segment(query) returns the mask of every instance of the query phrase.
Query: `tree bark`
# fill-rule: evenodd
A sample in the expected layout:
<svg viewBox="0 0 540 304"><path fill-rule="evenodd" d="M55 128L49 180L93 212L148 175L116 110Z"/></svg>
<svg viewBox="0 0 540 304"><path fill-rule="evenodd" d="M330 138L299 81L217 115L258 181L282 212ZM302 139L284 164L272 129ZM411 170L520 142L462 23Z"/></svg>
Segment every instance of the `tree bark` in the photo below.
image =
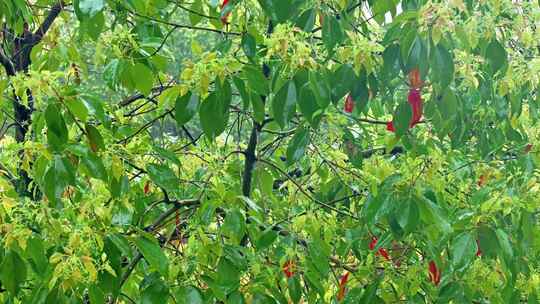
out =
<svg viewBox="0 0 540 304"><path fill-rule="evenodd" d="M60 1L52 7L47 16L37 30L33 33L29 30L28 26L25 22L23 33L18 37L4 24L2 31L4 40L0 48L0 63L4 68L8 77L12 77L21 72L27 74L31 61L30 55L34 46L40 43L44 36L50 28L64 7L64 2ZM18 143L22 143L26 141L29 128L32 122L31 117L34 110L34 102L31 90L26 90L28 104L24 105L21 101L21 97L13 90L13 107L15 123L15 138ZM19 194L25 196L33 198L32 191L29 187L31 179L26 171L21 168L20 163L24 155L24 149L19 152L19 165L18 172L19 178L15 186ZM11 50L11 54L7 54L2 50ZM9 47L4 46L9 43Z"/></svg>

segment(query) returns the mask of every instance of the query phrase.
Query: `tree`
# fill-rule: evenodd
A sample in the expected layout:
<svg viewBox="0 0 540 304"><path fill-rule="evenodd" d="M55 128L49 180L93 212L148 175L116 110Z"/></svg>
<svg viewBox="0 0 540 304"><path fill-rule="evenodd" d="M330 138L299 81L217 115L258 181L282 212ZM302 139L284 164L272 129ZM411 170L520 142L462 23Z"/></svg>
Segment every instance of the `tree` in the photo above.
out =
<svg viewBox="0 0 540 304"><path fill-rule="evenodd" d="M539 285L538 164L538 70L538 3L530 1L488 0L429 1L425 0L330 1L280 0L239 1L113 0L37 1L1 1L0 72L0 232L0 301L9 303L390 303L405 301L413 303L499 303L536 302Z"/></svg>

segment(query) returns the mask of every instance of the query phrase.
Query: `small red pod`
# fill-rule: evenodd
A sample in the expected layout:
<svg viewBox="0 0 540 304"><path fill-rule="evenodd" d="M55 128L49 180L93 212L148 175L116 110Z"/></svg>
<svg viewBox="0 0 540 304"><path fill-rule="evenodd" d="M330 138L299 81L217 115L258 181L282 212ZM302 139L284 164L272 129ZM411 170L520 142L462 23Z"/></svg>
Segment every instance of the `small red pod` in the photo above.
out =
<svg viewBox="0 0 540 304"><path fill-rule="evenodd" d="M376 254L376 255L380 255L384 257L385 259L389 261L391 260L388 251L384 248L379 248ZM378 239L374 236L373 235L372 240L369 245L369 249L373 251L378 241Z"/></svg>
<svg viewBox="0 0 540 304"><path fill-rule="evenodd" d="M371 242L369 244L369 249L372 250L374 249L378 241L378 239L374 236L373 235Z"/></svg>
<svg viewBox="0 0 540 304"><path fill-rule="evenodd" d="M436 287L440 282L440 280L441 274L436 264L433 260L429 262L429 274L430 280Z"/></svg>
<svg viewBox="0 0 540 304"><path fill-rule="evenodd" d="M393 121L388 121L390 122L387 122L386 126L386 130L390 131L391 132L395 132L395 127L394 129Z"/></svg>
<svg viewBox="0 0 540 304"><path fill-rule="evenodd" d="M228 18L230 14L230 12L227 12L226 14L221 17L221 21L224 25L227 24L228 24ZM225 0L222 2L221 9L223 10L228 4L229 0Z"/></svg>
<svg viewBox="0 0 540 304"><path fill-rule="evenodd" d="M477 246L477 250L476 255L477 257L481 257L482 256L482 252L480 246L479 240L477 238L476 242Z"/></svg>
<svg viewBox="0 0 540 304"><path fill-rule="evenodd" d="M344 274L340 280L339 285L339 291L337 296L337 300L341 302L344 298L346 293L346 286L348 279L350 273L348 272Z"/></svg>
<svg viewBox="0 0 540 304"><path fill-rule="evenodd" d="M378 251L378 255L379 254L384 257L387 261L390 261L391 260L389 255L386 249L382 248L381 247Z"/></svg>
<svg viewBox="0 0 540 304"><path fill-rule="evenodd" d="M354 109L354 100L352 98L351 94L348 94L345 101L344 110L347 113L352 113L352 112Z"/></svg>
<svg viewBox="0 0 540 304"><path fill-rule="evenodd" d="M291 278L294 274L295 266L294 261L289 260L285 262L282 267L284 273L287 278Z"/></svg>
<svg viewBox="0 0 540 304"><path fill-rule="evenodd" d="M478 186L481 187L485 184L486 180L486 177L483 173L479 178L478 182L477 183Z"/></svg>

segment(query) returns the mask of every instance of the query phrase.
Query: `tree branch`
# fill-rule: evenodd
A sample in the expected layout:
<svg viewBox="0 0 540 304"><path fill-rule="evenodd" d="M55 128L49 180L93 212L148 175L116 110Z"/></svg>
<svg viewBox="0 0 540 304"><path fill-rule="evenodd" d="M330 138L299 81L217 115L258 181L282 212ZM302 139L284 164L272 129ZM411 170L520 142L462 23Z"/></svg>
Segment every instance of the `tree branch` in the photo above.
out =
<svg viewBox="0 0 540 304"><path fill-rule="evenodd" d="M10 58L4 53L3 49L0 48L0 63L5 69L8 76L14 76L16 71L15 72L15 68Z"/></svg>
<svg viewBox="0 0 540 304"><path fill-rule="evenodd" d="M58 16L65 6L64 1L59 1L58 3L51 7L51 9L49 13L43 22L33 35L33 38L32 45L39 43L50 28L52 25L54 21Z"/></svg>

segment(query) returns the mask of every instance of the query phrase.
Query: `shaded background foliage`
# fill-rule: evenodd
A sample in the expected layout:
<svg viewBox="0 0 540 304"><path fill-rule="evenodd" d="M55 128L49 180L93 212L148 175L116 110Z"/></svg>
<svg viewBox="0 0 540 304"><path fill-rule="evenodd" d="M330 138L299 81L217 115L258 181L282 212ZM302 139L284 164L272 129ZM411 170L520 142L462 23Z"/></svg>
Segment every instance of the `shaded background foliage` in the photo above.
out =
<svg viewBox="0 0 540 304"><path fill-rule="evenodd" d="M416 303L536 303L540 279L538 271L538 209L540 189L538 182L538 47L540 10L538 2L501 0L403 1L310 1L298 0L222 1L130 0L24 1L1 1L0 90L0 202L0 300L4 303Z"/></svg>

